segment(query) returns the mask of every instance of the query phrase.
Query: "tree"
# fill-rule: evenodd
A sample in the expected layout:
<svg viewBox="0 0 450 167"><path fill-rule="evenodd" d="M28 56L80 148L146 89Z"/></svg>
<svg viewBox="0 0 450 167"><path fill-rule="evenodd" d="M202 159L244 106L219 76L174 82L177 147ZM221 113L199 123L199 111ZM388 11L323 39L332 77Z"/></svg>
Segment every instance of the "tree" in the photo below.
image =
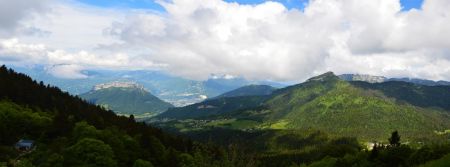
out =
<svg viewBox="0 0 450 167"><path fill-rule="evenodd" d="M400 146L400 137L398 133L398 131L394 131L393 133L392 131L391 137L388 139L390 143L390 146L394 146L395 147Z"/></svg>
<svg viewBox="0 0 450 167"><path fill-rule="evenodd" d="M73 130L73 138L74 136L75 140L79 140L85 138L97 138L99 133L95 127L91 125L84 121L83 121L75 124L75 126Z"/></svg>
<svg viewBox="0 0 450 167"><path fill-rule="evenodd" d="M369 160L373 161L378 157L379 153L379 145L378 147L377 143L375 143L371 151L369 156Z"/></svg>
<svg viewBox="0 0 450 167"><path fill-rule="evenodd" d="M151 162L140 159L139 159L135 161L133 165L133 167L153 167L152 163Z"/></svg>
<svg viewBox="0 0 450 167"><path fill-rule="evenodd" d="M131 122L135 122L135 117L132 113L129 117L129 119Z"/></svg>
<svg viewBox="0 0 450 167"><path fill-rule="evenodd" d="M102 167L100 166L109 167L113 167L118 165L114 159L114 155L112 150L110 146L106 144L102 141L95 139L88 138L84 138L79 141L74 145L70 147L66 150L66 155L65 157L69 159L66 166L95 166Z"/></svg>
<svg viewBox="0 0 450 167"><path fill-rule="evenodd" d="M34 166L30 161L26 159L21 159L23 160L18 160L18 163L14 166L21 167L33 167Z"/></svg>

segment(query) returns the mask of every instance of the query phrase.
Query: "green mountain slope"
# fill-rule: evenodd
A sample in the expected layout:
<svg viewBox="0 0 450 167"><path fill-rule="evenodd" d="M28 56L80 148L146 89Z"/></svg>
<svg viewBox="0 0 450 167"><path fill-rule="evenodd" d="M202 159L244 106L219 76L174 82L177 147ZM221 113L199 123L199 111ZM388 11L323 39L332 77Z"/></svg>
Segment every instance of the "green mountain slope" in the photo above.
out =
<svg viewBox="0 0 450 167"><path fill-rule="evenodd" d="M214 99L206 100L202 102L183 107L177 108L171 108L165 112L160 114L155 117L157 119L185 119L202 118L206 118L210 116L215 116L227 113L227 112L250 109L257 107L263 104L263 103L267 98L267 96L243 96L241 97L227 97Z"/></svg>
<svg viewBox="0 0 450 167"><path fill-rule="evenodd" d="M162 119L166 118L171 119L183 119L202 118L210 116L219 115L224 114L231 111L251 109L260 106L269 98L271 93L277 89L271 86L263 85L249 85L231 91L210 99L208 99L202 102L178 108L173 108L155 117L158 119Z"/></svg>
<svg viewBox="0 0 450 167"><path fill-rule="evenodd" d="M270 94L277 89L273 87L266 85L247 85L228 92L222 94L214 98L232 97L247 96L249 96L270 95Z"/></svg>
<svg viewBox="0 0 450 167"><path fill-rule="evenodd" d="M206 145L184 138L163 132L158 128L151 127L141 122L137 122L131 117L118 116L112 112L105 110L98 106L87 103L83 100L62 91L58 88L38 83L27 76L1 66L0 71L0 166L102 166L106 167L127 166L222 166L219 164L234 164L223 156L224 149L210 145ZM21 139L33 140L36 147L26 153L15 149L14 144Z"/></svg>
<svg viewBox="0 0 450 167"><path fill-rule="evenodd" d="M388 82L369 84L365 82L349 82L354 86L362 88L368 90L374 90L381 91L385 95L392 98L409 103L413 105L428 108L428 107L435 108L440 108L450 112L450 86L425 86L406 82L394 81L390 81Z"/></svg>
<svg viewBox="0 0 450 167"><path fill-rule="evenodd" d="M214 113L206 119L208 123L197 123L196 127L202 126L228 128L240 130L265 130L274 129L317 130L325 132L333 136L353 136L366 141L381 140L391 132L395 130L400 130L406 139L417 140L443 138L435 132L450 130L450 116L446 109L446 103L433 102L427 103L418 103L414 97L406 98L401 94L415 94L423 99L431 101L434 95L444 99L449 97L450 93L447 87L438 87L422 86L418 89L401 84L383 83L387 86L378 86L374 84L349 82L341 80L332 73L325 73L300 84L277 90L269 97L265 98L263 103L253 108L233 110L216 108ZM186 114L193 111L185 108L178 108L179 112L187 112ZM178 127L182 127L185 131L189 131L189 126L181 126L178 123ZM400 90L390 94L387 90ZM442 91L439 95L434 94L437 90Z"/></svg>
<svg viewBox="0 0 450 167"><path fill-rule="evenodd" d="M131 114L138 115L148 113L156 114L167 110L169 108L174 106L169 103L165 102L154 96L147 91L141 88L127 87L111 87L102 89L94 90L87 93L80 95L80 97L88 101L112 110L117 113L124 114Z"/></svg>

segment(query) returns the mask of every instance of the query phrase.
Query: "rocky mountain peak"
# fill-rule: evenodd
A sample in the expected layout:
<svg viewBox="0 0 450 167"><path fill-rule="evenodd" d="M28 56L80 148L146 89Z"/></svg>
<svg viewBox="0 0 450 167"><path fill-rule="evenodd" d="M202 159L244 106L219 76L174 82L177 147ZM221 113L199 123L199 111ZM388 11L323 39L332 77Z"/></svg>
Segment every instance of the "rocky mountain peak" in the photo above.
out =
<svg viewBox="0 0 450 167"><path fill-rule="evenodd" d="M114 88L132 88L145 90L143 86L138 84L134 82L128 81L114 81L114 82L99 84L94 86L93 89L95 91L103 89Z"/></svg>
<svg viewBox="0 0 450 167"><path fill-rule="evenodd" d="M341 80L352 81L363 81L371 83L379 83L384 82L388 80L386 77L380 76L376 76L364 74L341 74L343 75L339 75L339 78L343 79Z"/></svg>
<svg viewBox="0 0 450 167"><path fill-rule="evenodd" d="M307 80L308 81L325 81L335 79L339 79L334 73L330 71L331 72L327 72L323 74L313 77Z"/></svg>

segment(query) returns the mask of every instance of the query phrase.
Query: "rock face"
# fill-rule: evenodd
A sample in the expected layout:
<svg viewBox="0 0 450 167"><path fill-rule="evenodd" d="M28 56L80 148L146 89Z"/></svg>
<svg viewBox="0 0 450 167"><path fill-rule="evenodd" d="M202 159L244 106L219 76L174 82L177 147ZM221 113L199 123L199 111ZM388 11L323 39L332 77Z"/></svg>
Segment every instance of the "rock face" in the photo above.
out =
<svg viewBox="0 0 450 167"><path fill-rule="evenodd" d="M117 88L129 88L140 89L144 89L144 87L143 86L138 84L134 82L123 82L115 81L113 82L107 83L95 85L93 88L94 91L100 90L100 89Z"/></svg>
<svg viewBox="0 0 450 167"><path fill-rule="evenodd" d="M380 76L375 76L363 74L343 74L338 76L340 79L348 81L363 81L371 83L379 83L384 82L388 80L386 77Z"/></svg>

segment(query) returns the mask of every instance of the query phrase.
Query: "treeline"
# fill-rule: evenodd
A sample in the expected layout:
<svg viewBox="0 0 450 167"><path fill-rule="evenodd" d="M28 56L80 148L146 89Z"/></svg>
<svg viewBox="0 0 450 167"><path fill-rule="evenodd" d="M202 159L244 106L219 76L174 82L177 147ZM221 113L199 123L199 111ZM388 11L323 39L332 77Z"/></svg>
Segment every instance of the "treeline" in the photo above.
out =
<svg viewBox="0 0 450 167"><path fill-rule="evenodd" d="M450 143L446 142L436 143L429 143L425 145L412 145L401 140L401 132L393 132L390 138L388 135L385 140L379 142L372 146L368 146L351 137L342 137L330 136L323 132L311 130L312 131L286 130L272 130L248 132L219 128L206 131L193 132L187 133L190 137L204 142L213 141L218 144L225 145L231 145L238 148L246 154L254 157L259 166L270 166L277 167L281 166L304 167L346 167L350 166L365 167L385 167L408 166L445 166L450 164Z"/></svg>
<svg viewBox="0 0 450 167"><path fill-rule="evenodd" d="M311 167L346 167L350 166L373 167L421 166L426 167L444 167L450 165L450 144L439 144L427 145L416 148L405 144L401 144L399 132L395 131L388 140L390 142L386 144L375 144L370 151L364 150L350 154L341 154L338 156L331 156L327 155L320 160L312 162L308 164L296 164L292 166Z"/></svg>
<svg viewBox="0 0 450 167"><path fill-rule="evenodd" d="M42 82L36 82L26 75L17 73L4 66L0 66L0 166L6 163L9 166L138 166L235 166L241 163L247 163L251 161L241 160L242 156L238 159L231 159L226 150L213 145L196 143L186 138L172 135L165 133L160 130L134 120L133 116L127 117L115 115L112 111L107 111L100 107L88 103L77 97L62 91L57 87L46 85ZM14 144L21 139L30 139L36 141L36 147L29 152L20 152L14 148Z"/></svg>

